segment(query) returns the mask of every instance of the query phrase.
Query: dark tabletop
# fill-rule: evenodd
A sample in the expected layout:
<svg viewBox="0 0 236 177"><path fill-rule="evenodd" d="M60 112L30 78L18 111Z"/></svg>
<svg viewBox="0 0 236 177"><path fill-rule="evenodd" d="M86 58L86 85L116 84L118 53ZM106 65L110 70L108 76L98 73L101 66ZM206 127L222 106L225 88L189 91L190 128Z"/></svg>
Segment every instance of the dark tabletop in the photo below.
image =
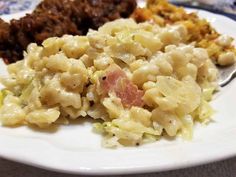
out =
<svg viewBox="0 0 236 177"><path fill-rule="evenodd" d="M209 164L196 167L165 172L157 173L146 174L128 175L124 175L112 176L115 177L236 177L236 158L232 158L227 160L226 160ZM21 164L2 159L0 159L0 176L3 177L82 177L82 175L71 175L53 172Z"/></svg>

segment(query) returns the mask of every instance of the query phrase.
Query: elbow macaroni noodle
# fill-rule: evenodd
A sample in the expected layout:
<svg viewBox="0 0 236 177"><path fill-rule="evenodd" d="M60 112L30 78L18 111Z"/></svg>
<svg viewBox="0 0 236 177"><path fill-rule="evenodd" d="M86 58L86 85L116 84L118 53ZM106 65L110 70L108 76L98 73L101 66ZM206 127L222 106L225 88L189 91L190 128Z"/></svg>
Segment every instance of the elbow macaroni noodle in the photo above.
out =
<svg viewBox="0 0 236 177"><path fill-rule="evenodd" d="M66 35L60 38L55 37L45 40L41 47L31 43L25 52L23 60L8 66L9 78L1 78L1 82L6 88L2 90L3 98L3 103L0 110L0 118L3 125L10 126L21 124L34 124L42 128L57 122L60 118L67 119L74 119L89 116L95 119L102 119L104 123L98 123L94 125L97 131L105 136L103 145L109 147L116 147L122 145L136 145L157 140L166 132L171 137L181 133L187 140L191 138L194 121L208 121L213 112L208 102L217 86L217 70L208 55L206 50L201 48L195 48L193 44L186 44L187 31L183 25L177 25L162 27L147 22L138 24L131 19L120 19L106 24L97 31L90 30L86 36L74 36ZM123 70L129 80L145 93L142 98L144 103L143 107L133 106L129 108L123 106L120 98L112 92L105 96L103 95L100 81L110 66L114 64ZM219 62L228 64L235 56L230 53L220 55ZM221 36L218 42L227 45L233 41Z"/></svg>

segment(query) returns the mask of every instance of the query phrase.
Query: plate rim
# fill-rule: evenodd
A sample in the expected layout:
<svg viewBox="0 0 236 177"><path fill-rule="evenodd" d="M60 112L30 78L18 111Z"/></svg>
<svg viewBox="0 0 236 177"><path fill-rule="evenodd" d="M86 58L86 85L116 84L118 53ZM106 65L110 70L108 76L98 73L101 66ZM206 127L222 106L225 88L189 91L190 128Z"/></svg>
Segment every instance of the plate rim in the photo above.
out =
<svg viewBox="0 0 236 177"><path fill-rule="evenodd" d="M92 168L94 169L86 168L82 168L73 170L69 169L60 169L56 167L52 166L48 164L41 164L36 162L36 161L29 158L24 158L22 159L21 155L17 156L10 154L3 154L1 150L3 148L0 146L0 157L9 160L40 168L57 172L68 173L73 174L94 175L104 175L131 174L139 173L154 172L160 172L169 170L185 168L200 165L218 161L226 159L232 157L236 156L236 150L233 151L228 153L227 155L223 154L210 158L209 157L205 159L198 159L197 161L193 161L186 163L179 164L174 166L170 166L166 165L165 168L161 168L157 166L152 166L148 167L142 166L144 167L139 167L135 166L130 168L112 168L108 169L100 168ZM211 12L205 11L207 10L193 9L191 8L192 12L193 11L208 13L217 17L226 19L232 21L230 22L236 24L236 22L230 18L220 14L216 14ZM21 14L25 13L24 12L20 12L13 15ZM1 138L0 139L0 143L1 145ZM13 16L11 15L6 15L9 16ZM2 135L0 135L0 137L2 137Z"/></svg>

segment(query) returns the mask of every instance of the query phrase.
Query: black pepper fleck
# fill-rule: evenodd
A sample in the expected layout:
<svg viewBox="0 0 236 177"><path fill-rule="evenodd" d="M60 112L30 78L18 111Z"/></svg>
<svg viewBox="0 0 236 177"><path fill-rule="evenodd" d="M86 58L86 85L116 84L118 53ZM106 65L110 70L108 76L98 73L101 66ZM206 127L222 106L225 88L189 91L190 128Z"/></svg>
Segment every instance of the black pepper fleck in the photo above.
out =
<svg viewBox="0 0 236 177"><path fill-rule="evenodd" d="M90 101L90 106L93 106L95 104L94 101Z"/></svg>

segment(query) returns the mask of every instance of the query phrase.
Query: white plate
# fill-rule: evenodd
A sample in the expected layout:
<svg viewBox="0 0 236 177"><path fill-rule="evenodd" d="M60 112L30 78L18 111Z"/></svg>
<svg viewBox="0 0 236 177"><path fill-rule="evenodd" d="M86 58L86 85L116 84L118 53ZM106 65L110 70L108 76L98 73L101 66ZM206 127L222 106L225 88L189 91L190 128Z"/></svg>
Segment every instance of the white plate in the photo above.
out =
<svg viewBox="0 0 236 177"><path fill-rule="evenodd" d="M121 148L114 150L102 148L100 144L101 140L101 136L92 132L91 122L85 121L76 122L72 125L62 126L55 132L44 132L36 131L27 127L10 128L0 127L0 156L4 158L43 168L58 171L79 174L124 174L135 173L154 172L180 168L206 163L234 156L236 155L236 114L235 107L236 95L235 91L236 87L236 80L218 93L212 105L217 112L214 116L214 121L207 126L201 125L197 125L194 130L194 136L193 140L189 142L178 138L174 140L169 140L163 139L158 142L139 147L129 148ZM204 11L199 11L200 17L206 17L219 32L231 35L232 37L236 38L236 23L231 19ZM5 66L1 61L0 66L0 74L6 74ZM8 15L8 19L14 17ZM15 17L20 15L16 14Z"/></svg>

